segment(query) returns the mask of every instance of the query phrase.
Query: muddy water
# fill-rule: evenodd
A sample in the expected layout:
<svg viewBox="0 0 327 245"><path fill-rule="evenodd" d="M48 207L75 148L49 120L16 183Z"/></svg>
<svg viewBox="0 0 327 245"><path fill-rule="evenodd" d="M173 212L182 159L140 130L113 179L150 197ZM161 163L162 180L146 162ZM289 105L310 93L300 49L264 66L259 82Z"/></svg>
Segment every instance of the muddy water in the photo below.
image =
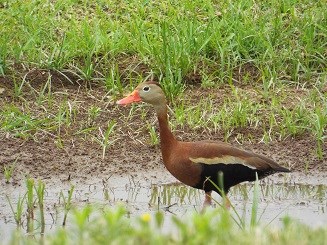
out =
<svg viewBox="0 0 327 245"><path fill-rule="evenodd" d="M203 192L185 186L178 183L169 175L153 178L151 174L140 173L133 176L112 176L106 179L96 179L87 182L83 181L57 182L53 180L47 180L45 201L46 215L46 232L52 232L54 228L62 225L63 219L63 201L60 197L60 193L66 196L73 183L75 187L72 201L74 206L81 207L87 204L98 204L99 208L106 206L113 206L119 203L123 204L132 216L147 213L154 213L158 210L162 210L167 218L164 228L170 230L170 217L176 215L182 218L190 216L192 212L201 210L204 197ZM259 211L260 223L264 225L273 225L277 226L281 224L281 218L287 215L293 218L311 226L327 225L327 178L322 174L314 174L308 175L293 173L290 175L276 176L260 181L259 194ZM26 191L25 184L22 180L21 186L1 183L0 197L1 201L0 208L0 236L4 237L16 228L13 215L7 200L6 195L10 198L15 207L19 196L23 196ZM237 212L241 217L245 217L245 222L249 224L254 188L253 184L247 183L232 188L229 197ZM37 222L39 215L36 211L34 228L38 231L40 226ZM213 195L214 199L221 203L221 198L217 195ZM23 229L26 229L26 223L24 219ZM232 215L236 217L235 211L231 211Z"/></svg>

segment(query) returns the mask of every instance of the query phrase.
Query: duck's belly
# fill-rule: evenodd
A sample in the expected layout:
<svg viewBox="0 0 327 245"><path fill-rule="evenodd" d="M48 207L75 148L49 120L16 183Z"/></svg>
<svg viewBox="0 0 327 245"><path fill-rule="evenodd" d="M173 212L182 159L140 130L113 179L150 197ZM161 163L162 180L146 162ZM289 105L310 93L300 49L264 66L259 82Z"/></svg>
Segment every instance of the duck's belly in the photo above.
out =
<svg viewBox="0 0 327 245"><path fill-rule="evenodd" d="M189 186L193 187L197 186L200 181L201 181L201 177L202 169L200 165L192 163L193 164L183 164L185 165L179 164L174 164L170 166L166 166L169 172L176 178L183 183Z"/></svg>

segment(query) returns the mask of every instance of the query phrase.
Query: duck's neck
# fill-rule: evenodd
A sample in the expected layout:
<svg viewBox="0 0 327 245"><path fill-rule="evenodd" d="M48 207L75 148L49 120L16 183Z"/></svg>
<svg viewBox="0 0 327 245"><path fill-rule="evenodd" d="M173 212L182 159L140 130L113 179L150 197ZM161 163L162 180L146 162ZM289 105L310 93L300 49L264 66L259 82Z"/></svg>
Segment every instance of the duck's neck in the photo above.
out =
<svg viewBox="0 0 327 245"><path fill-rule="evenodd" d="M165 104L164 106L156 107L156 111L158 119L159 124L161 149L164 161L164 163L168 156L169 158L170 151L175 145L177 142L169 127L167 111L167 107Z"/></svg>

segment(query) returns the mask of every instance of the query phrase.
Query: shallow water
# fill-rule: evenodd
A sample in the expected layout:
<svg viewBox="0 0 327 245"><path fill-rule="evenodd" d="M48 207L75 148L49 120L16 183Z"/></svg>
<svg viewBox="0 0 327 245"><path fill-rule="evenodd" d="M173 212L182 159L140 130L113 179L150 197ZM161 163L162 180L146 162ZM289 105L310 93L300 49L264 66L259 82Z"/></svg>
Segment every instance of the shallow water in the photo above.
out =
<svg viewBox="0 0 327 245"><path fill-rule="evenodd" d="M74 206L81 207L87 204L98 204L99 208L106 206L113 206L119 203L123 204L132 216L147 213L154 213L158 210L162 210L167 218L163 228L168 231L171 227L169 217L176 215L180 217L189 217L193 211L200 211L204 198L203 192L177 183L171 183L175 180L168 175L163 178L152 179L141 174L136 177L126 176L128 177L114 176L105 180L95 179L86 183L82 181L58 183L53 181L46 184L45 205L46 233L53 231L55 227L61 226L63 221L63 201L60 197L60 191L66 196L73 182L75 186L73 201ZM289 216L306 224L314 227L327 224L327 179L318 174L308 176L293 173L292 176L288 175L283 177L271 177L259 182L259 203L258 214L261 224L279 226L282 217ZM0 235L3 237L15 230L16 226L12 212L6 198L6 194L15 206L19 197L26 192L24 181L22 181L21 186L14 186L10 184L2 184L0 195L1 200L0 211L1 220L0 224L1 228ZM237 213L249 224L253 198L254 187L253 183L245 183L232 188L229 194L229 198ZM39 216L38 211L36 211L34 227L38 233L41 227L37 221ZM219 203L223 200L215 193L212 197ZM231 209L231 214L236 217L235 211ZM22 228L26 230L26 219Z"/></svg>

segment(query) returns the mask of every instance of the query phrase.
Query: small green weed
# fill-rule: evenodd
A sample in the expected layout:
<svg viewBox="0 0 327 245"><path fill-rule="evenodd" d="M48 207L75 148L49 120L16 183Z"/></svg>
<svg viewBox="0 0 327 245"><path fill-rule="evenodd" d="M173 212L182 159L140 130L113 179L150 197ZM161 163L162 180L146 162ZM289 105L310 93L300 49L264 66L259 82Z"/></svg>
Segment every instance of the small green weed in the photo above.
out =
<svg viewBox="0 0 327 245"><path fill-rule="evenodd" d="M12 178L16 165L18 158L16 158L16 160L10 165L4 165L4 175L6 183L9 184L11 178Z"/></svg>
<svg viewBox="0 0 327 245"><path fill-rule="evenodd" d="M316 146L317 156L320 158L318 159L323 159L323 145L327 136L326 137L327 123L327 103L326 103L324 108L319 109L317 108L315 112L312 114L311 121L313 127L315 138L316 136L317 148Z"/></svg>
<svg viewBox="0 0 327 245"><path fill-rule="evenodd" d="M37 186L35 186L35 190L37 195L37 199L39 208L40 216L41 230L41 234L44 234L45 230L45 223L44 206L44 200L45 188L45 184L40 180L39 179Z"/></svg>
<svg viewBox="0 0 327 245"><path fill-rule="evenodd" d="M116 122L113 120L112 120L108 122L107 129L103 132L101 128L99 126L99 129L100 139L97 139L97 140L100 144L102 148L102 156L104 159L106 151L108 146L112 145L116 140L112 138L113 136L114 129L116 125Z"/></svg>
<svg viewBox="0 0 327 245"><path fill-rule="evenodd" d="M96 119L96 118L100 116L101 112L101 108L97 106L91 106L88 110L87 123L88 121L87 125L89 126L93 126L94 122Z"/></svg>
<svg viewBox="0 0 327 245"><path fill-rule="evenodd" d="M17 226L18 227L22 226L23 222L24 206L26 195L26 194L22 197L19 195L16 206L16 210L14 207L11 201L9 196L7 195L6 194L6 198L10 206L10 208L14 216L15 221Z"/></svg>
<svg viewBox="0 0 327 245"><path fill-rule="evenodd" d="M76 187L72 185L70 189L69 191L68 189L68 196L66 197L61 190L60 195L59 201L60 200L62 199L64 208L64 216L62 226L65 226L67 221L67 218L68 214L72 207L72 201L73 193L75 188Z"/></svg>
<svg viewBox="0 0 327 245"><path fill-rule="evenodd" d="M34 206L35 202L34 195L34 179L30 178L27 178L26 181L27 194L26 196L27 214L27 232L29 232L30 233L34 231Z"/></svg>
<svg viewBox="0 0 327 245"><path fill-rule="evenodd" d="M156 131L154 126L153 126L149 124L148 123L148 127L147 127L149 132L150 138L150 142L151 146L155 146L159 144L159 139Z"/></svg>
<svg viewBox="0 0 327 245"><path fill-rule="evenodd" d="M9 132L18 137L27 138L33 137L34 134L40 130L52 130L54 127L51 120L49 118L36 116L33 115L27 111L23 111L15 105L5 105L0 114L0 120L1 118L0 126L1 130Z"/></svg>

